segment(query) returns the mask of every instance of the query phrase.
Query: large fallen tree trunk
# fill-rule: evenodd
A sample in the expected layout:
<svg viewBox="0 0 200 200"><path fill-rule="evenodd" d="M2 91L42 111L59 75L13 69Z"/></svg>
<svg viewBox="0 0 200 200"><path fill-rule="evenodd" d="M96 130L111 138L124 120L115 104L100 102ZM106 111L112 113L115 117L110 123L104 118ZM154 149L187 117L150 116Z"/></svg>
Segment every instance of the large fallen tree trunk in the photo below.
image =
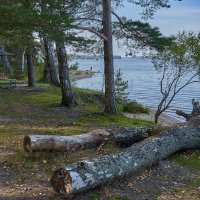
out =
<svg viewBox="0 0 200 200"><path fill-rule="evenodd" d="M156 128L152 126L140 127L133 126L135 127L118 127L107 129L101 129L97 130L87 133L79 135L69 136L42 135L27 135L24 139L24 147L25 151L29 152L48 151L64 151L82 149L98 146L99 145L103 142L112 141L116 143L121 146L129 146L135 142L137 142L143 140L147 137L148 137L148 133Z"/></svg>
<svg viewBox="0 0 200 200"><path fill-rule="evenodd" d="M88 190L101 185L114 179L129 175L134 172L140 168L151 165L181 149L199 147L200 143L200 126L199 124L200 120L198 120L198 123L194 124L190 123L186 123L181 125L174 126L162 132L156 136L150 137L143 141L133 145L125 150L115 154L99 156L99 157L95 159L87 160L75 163L71 165L67 165L60 169L56 170L52 176L50 181L55 191L66 196Z"/></svg>

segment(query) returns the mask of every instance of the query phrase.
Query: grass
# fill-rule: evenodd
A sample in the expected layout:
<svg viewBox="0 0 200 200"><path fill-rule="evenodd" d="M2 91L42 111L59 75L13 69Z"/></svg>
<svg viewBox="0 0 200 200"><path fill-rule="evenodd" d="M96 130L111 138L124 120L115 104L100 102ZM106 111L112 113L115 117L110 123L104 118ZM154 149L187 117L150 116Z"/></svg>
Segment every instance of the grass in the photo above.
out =
<svg viewBox="0 0 200 200"><path fill-rule="evenodd" d="M119 114L117 115L108 115L102 114L103 108L103 95L96 91L74 88L73 89L78 104L75 107L67 108L59 106L60 100L60 89L56 87L45 84L40 84L40 90L31 91L27 89L19 90L10 90L0 89L0 118L7 119L9 121L0 122L0 153L3 151L8 154L2 159L3 161L0 166L5 166L14 173L17 181L23 181L30 180L36 184L38 180L38 176L35 174L39 174L43 181L46 180L45 184L49 184L48 179L57 168L63 165L63 163L67 164L75 162L80 160L93 158L98 156L97 149L89 149L67 153L65 152L48 152L29 154L23 151L23 139L26 134L42 134L65 135L71 135L83 133L96 129L115 125L130 126L136 125L141 126L150 125L154 125L152 122L136 119L127 118ZM171 160L180 164L196 172L199 172L199 151L189 154L179 153L172 156ZM104 146L105 153L111 153L120 151L119 147L116 146L111 143ZM110 200L127 200L129 197L117 195L112 196L107 193L105 199ZM100 198L100 194L96 193L91 193L91 200ZM118 110L122 110L122 105L118 103ZM194 187L198 184L191 182L190 185Z"/></svg>
<svg viewBox="0 0 200 200"><path fill-rule="evenodd" d="M127 118L121 115L109 115L101 114L103 107L103 97L101 93L95 91L73 88L78 104L77 106L70 108L60 107L60 89L46 84L40 84L41 89L34 91L30 91L26 89L22 90L0 90L0 117L6 118L11 120L0 124L0 141L1 151L7 152L7 156L3 158L4 162L0 164L2 166L6 166L12 169L19 181L23 181L30 178L28 174L34 174L40 172L41 176L46 177L45 180L47 180L54 170L65 163L65 164L72 163L79 160L93 158L98 156L97 149L91 149L68 153L41 153L29 154L23 151L23 139L25 135L30 134L71 135L78 134L88 132L88 131L113 125L125 125L129 126L134 125L152 125L152 123L147 121ZM112 144L107 144L103 149L108 153L119 151L118 147ZM37 176L31 175L31 180L37 182Z"/></svg>
<svg viewBox="0 0 200 200"><path fill-rule="evenodd" d="M28 155L24 154L23 155L22 146L23 137L28 134L43 134L66 135L80 134L91 130L105 127L113 125L124 125L129 126L136 125L140 126L145 125L152 125L152 122L148 122L143 120L134 119L130 119L120 115L109 115L101 114L103 107L103 97L101 93L95 91L73 88L78 104L77 106L71 108L59 107L60 97L60 89L46 84L40 84L41 89L34 91L30 91L26 89L22 90L0 90L0 116L10 120L0 126L0 144L5 147L15 149L17 153L11 156L11 160L19 160L23 163L30 162L26 159L22 160ZM42 159L43 155L41 155Z"/></svg>
<svg viewBox="0 0 200 200"><path fill-rule="evenodd" d="M180 152L179 152L175 154L172 157L171 155L171 160L176 163L178 163L184 167L196 172L200 173L200 150L194 150L196 151Z"/></svg>

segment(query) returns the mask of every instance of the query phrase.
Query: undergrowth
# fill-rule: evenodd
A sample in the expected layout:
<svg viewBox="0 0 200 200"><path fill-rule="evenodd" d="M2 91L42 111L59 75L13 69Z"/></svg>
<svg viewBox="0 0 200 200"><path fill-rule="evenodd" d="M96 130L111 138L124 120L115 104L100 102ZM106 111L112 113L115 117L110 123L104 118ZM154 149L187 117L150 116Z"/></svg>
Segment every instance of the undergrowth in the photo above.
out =
<svg viewBox="0 0 200 200"><path fill-rule="evenodd" d="M148 114L150 110L149 109L149 108L142 106L142 104L136 102L136 101L133 101L129 102L125 104L124 103L123 110L124 112L135 113L146 113Z"/></svg>

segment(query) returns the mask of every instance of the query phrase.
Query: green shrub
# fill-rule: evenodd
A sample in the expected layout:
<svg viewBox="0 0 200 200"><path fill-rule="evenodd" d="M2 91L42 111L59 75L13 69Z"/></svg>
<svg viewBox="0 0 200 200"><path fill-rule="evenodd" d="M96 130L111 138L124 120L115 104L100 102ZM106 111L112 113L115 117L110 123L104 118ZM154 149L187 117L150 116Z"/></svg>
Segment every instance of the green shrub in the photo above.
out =
<svg viewBox="0 0 200 200"><path fill-rule="evenodd" d="M76 63L72 64L69 68L69 70L78 70L78 66L79 68L78 64L79 65L77 61Z"/></svg>
<svg viewBox="0 0 200 200"><path fill-rule="evenodd" d="M149 108L145 107L144 107L140 104L135 101L132 101L127 103L123 106L123 110L124 112L135 113L149 113Z"/></svg>

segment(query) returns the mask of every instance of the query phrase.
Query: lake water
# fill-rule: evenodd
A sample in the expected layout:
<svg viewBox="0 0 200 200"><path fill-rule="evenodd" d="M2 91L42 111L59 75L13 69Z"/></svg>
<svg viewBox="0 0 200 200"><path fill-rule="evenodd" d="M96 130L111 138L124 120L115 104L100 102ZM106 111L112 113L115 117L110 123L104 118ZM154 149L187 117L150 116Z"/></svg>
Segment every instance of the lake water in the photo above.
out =
<svg viewBox="0 0 200 200"><path fill-rule="evenodd" d="M114 62L115 70L120 68L123 73L123 79L128 81L128 87L127 92L129 93L128 98L134 100L143 104L151 108L156 109L161 97L159 82L159 75L154 68L151 62L142 58L125 58L121 59L115 59ZM80 59L72 62L79 62L79 70L89 70L92 66L92 70L98 72L91 78L84 79L76 81L75 83L77 87L97 90L102 91L104 87L103 82L103 60L94 60ZM167 115L175 117L179 119L184 120L182 117L178 117L175 113L174 109L180 109L188 113L191 113L192 107L191 102L192 98L200 100L200 83L195 83L190 85L185 88L177 95L172 103L172 108L166 112Z"/></svg>

